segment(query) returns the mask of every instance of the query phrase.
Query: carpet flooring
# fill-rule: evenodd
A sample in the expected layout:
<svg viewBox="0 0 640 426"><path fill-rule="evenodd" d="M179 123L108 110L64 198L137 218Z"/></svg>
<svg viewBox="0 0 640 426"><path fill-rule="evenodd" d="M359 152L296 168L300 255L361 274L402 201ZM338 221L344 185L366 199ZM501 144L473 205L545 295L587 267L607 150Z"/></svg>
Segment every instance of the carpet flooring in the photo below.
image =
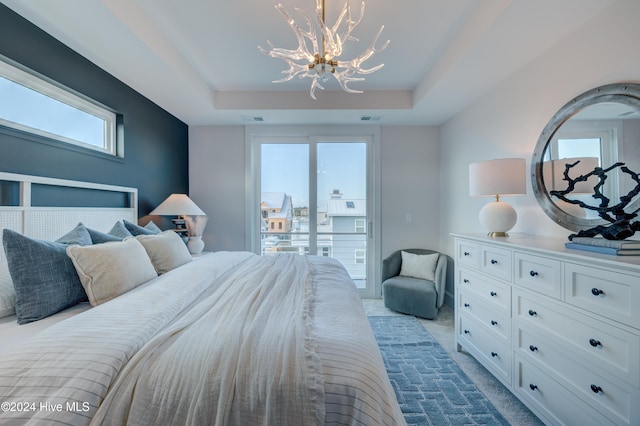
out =
<svg viewBox="0 0 640 426"><path fill-rule="evenodd" d="M501 425L505 426L509 424L432 336L421 325L415 317L403 316L370 316L369 319L391 382L408 425Z"/></svg>

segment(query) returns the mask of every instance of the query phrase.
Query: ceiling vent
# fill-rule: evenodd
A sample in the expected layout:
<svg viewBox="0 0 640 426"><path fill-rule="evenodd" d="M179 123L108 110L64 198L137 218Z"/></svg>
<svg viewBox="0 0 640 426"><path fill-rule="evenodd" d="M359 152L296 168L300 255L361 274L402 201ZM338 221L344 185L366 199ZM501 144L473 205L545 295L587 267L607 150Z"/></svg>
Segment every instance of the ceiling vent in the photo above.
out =
<svg viewBox="0 0 640 426"><path fill-rule="evenodd" d="M247 122L264 122L264 118L260 116L242 116L242 121Z"/></svg>
<svg viewBox="0 0 640 426"><path fill-rule="evenodd" d="M381 118L381 116L363 116L359 119L362 121L379 121Z"/></svg>

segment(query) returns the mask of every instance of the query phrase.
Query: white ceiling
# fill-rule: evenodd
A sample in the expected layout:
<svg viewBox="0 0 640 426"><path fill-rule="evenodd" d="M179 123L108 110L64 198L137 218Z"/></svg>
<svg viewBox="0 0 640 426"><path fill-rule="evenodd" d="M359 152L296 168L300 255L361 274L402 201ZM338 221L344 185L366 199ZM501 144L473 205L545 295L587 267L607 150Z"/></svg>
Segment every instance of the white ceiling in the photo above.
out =
<svg viewBox="0 0 640 426"><path fill-rule="evenodd" d="M384 68L349 86L364 94L348 94L341 91L335 81L328 82L325 90L316 90L317 101L310 99L308 79L273 84L287 67L282 61L264 55L257 49L269 40L277 47L295 48L297 43L293 33L274 7L276 0L1 0L6 5L171 113L189 125L247 124L247 117L263 117L265 124L356 124L364 116L380 117L378 125L434 125L441 124L612 4L612 0L367 0L364 18L353 34L361 41L347 43L342 59L349 59L368 47L381 25L385 27L379 42L391 41L388 48L365 63L367 68L384 62ZM293 7L299 7L313 17L314 0L280 0L294 18L299 18ZM326 22L332 25L345 0L326 0ZM359 15L359 0L348 0L355 16Z"/></svg>

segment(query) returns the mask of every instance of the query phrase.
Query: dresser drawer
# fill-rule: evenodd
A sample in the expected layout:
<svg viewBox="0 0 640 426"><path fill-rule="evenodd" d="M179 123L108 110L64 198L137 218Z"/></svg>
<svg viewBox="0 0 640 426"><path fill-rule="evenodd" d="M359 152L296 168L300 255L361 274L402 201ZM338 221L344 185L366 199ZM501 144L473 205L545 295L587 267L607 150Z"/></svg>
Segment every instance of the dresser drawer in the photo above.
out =
<svg viewBox="0 0 640 426"><path fill-rule="evenodd" d="M640 337L637 335L581 314L565 309L549 300L524 294L514 289L513 313L514 317L514 328L530 329L537 334L545 335L556 344L569 356L578 356L587 364L598 370L602 375L613 375L626 382L636 387L640 387Z"/></svg>
<svg viewBox="0 0 640 426"><path fill-rule="evenodd" d="M629 384L611 377L607 374L603 376L596 373L597 369L593 366L575 361L579 358L569 357L559 346L549 339L520 327L516 327L515 348L523 359L529 359L536 365L540 366L566 388L593 407L619 424L630 424L632 419L640 419L639 407L634 407L636 400L640 400L640 391Z"/></svg>
<svg viewBox="0 0 640 426"><path fill-rule="evenodd" d="M515 271L514 283L518 285L537 292L556 298L560 299L561 295L561 262L550 258L516 252L514 253Z"/></svg>
<svg viewBox="0 0 640 426"><path fill-rule="evenodd" d="M615 424L593 408L551 378L540 369L534 366L516 354L515 359L515 393L521 397L547 424L572 426L576 425L587 426L610 426Z"/></svg>
<svg viewBox="0 0 640 426"><path fill-rule="evenodd" d="M497 339L490 331L486 330L484 324L479 324L477 320L463 313L460 316L459 342L471 353L488 369L507 386L511 386L512 351L509 346Z"/></svg>
<svg viewBox="0 0 640 426"><path fill-rule="evenodd" d="M480 265L480 254L479 245L475 243L467 241L461 240L456 240L456 261L458 264L468 266L474 268L478 268Z"/></svg>
<svg viewBox="0 0 640 426"><path fill-rule="evenodd" d="M512 252L509 250L503 249L496 247L484 246L480 246L480 269L485 273L509 282L512 280Z"/></svg>
<svg viewBox="0 0 640 426"><path fill-rule="evenodd" d="M506 344L510 344L511 334L511 324L510 317L503 312L496 310L489 304L483 301L481 297L471 292L459 292L459 300L458 309L462 312L474 317L474 320L486 326L490 333L492 333Z"/></svg>
<svg viewBox="0 0 640 426"><path fill-rule="evenodd" d="M490 279L482 275L466 269L460 269L458 272L458 290L462 292L472 292L490 304L492 308L510 316L511 296L511 287L496 280Z"/></svg>
<svg viewBox="0 0 640 426"><path fill-rule="evenodd" d="M640 280L636 277L613 271L581 265L566 263L565 268L565 302L597 314L629 325L636 328L640 328L640 310L638 306L640 302Z"/></svg>

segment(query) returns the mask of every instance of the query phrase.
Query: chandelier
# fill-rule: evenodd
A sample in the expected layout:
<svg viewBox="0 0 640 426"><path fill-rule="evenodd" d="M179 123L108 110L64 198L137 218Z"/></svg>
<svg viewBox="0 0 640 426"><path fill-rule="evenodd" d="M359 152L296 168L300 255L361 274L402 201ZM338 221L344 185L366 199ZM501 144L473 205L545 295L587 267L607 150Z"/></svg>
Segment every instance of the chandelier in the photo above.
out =
<svg viewBox="0 0 640 426"><path fill-rule="evenodd" d="M389 39L379 47L375 46L385 25L381 27L369 48L351 60L345 61L337 59L342 54L343 44L347 41L360 41L352 35L352 31L360 22L364 14L365 6L364 0L361 4L360 17L356 20L352 19L351 10L346 2L335 24L330 27L325 24L324 0L316 0L316 14L317 22L320 32L319 37L308 15L299 8L294 8L305 20L307 29L300 27L280 3L275 6L295 34L299 46L294 50L275 48L270 41L267 41L270 51L259 46L260 51L269 56L283 60L290 68L282 71L285 77L272 83L280 83L290 81L295 77L312 79L310 90L310 96L315 100L315 88L324 89L321 83L328 81L330 76L334 77L344 91L350 93L363 93L348 87L349 83L357 81L364 81L363 77L358 76L372 73L382 68L385 64L380 64L369 69L362 68L362 64L376 53L383 51L389 45Z"/></svg>

